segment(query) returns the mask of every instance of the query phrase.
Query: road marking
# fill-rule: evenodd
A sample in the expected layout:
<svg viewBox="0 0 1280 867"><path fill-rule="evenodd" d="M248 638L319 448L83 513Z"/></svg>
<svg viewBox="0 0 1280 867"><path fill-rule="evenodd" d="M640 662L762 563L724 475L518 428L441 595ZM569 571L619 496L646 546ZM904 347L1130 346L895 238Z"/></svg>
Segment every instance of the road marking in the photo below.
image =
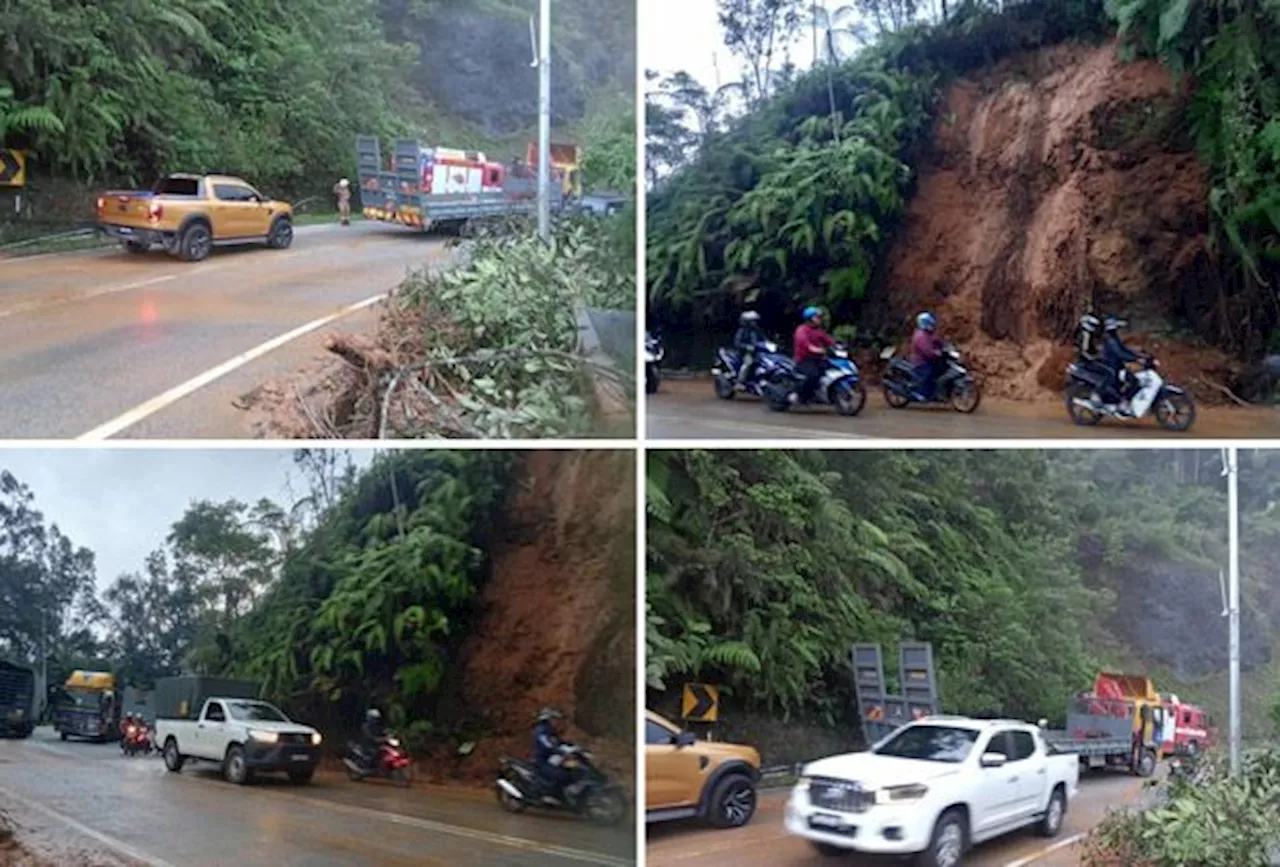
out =
<svg viewBox="0 0 1280 867"><path fill-rule="evenodd" d="M387 298L388 294L384 292L347 306L334 313L312 321L270 340L192 378L76 438L91 441L107 439L191 394L214 381L296 339L325 326L343 317L372 305Z"/></svg>
<svg viewBox="0 0 1280 867"><path fill-rule="evenodd" d="M1054 852L1072 845L1086 838L1088 832L1082 832L1059 841L1026 857L1004 864L1003 867L1025 867Z"/></svg>
<svg viewBox="0 0 1280 867"><path fill-rule="evenodd" d="M171 863L143 852L126 843L83 824L76 820L38 802L26 799L7 789L0 789L0 793L29 809L43 814L70 827L81 834L91 838L120 854L150 867L176 867Z"/></svg>
<svg viewBox="0 0 1280 867"><path fill-rule="evenodd" d="M722 428L737 431L748 430L765 431L770 433L772 438L783 438L787 439L800 438L823 439L837 438L866 439L885 438L872 435L807 429L746 422L699 419L693 422L697 426L705 428L710 427ZM690 420L687 416L658 413L649 408L646 418L647 427L654 421L688 424ZM678 439L719 439L715 436L692 436L686 433L678 436L659 437L650 431L649 439L673 440Z"/></svg>
<svg viewBox="0 0 1280 867"><path fill-rule="evenodd" d="M508 847L531 853L546 855L607 867L634 867L635 861L599 853L538 842L521 838L415 817L330 801L315 797L309 797L280 793L272 793L272 798L281 797L311 806L345 813L358 817L379 819L396 824Z"/></svg>
<svg viewBox="0 0 1280 867"><path fill-rule="evenodd" d="M59 306L111 294L128 291L177 279L177 275L167 275L146 280L118 286L101 288L68 298L49 300L40 300L27 302L4 310L0 310L0 319L35 309Z"/></svg>

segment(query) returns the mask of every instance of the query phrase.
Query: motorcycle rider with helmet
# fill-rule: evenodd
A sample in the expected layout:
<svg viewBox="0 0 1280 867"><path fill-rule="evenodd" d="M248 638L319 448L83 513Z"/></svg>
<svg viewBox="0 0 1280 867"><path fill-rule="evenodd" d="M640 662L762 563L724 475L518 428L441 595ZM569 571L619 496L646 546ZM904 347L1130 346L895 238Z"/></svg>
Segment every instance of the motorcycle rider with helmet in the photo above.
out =
<svg viewBox="0 0 1280 867"><path fill-rule="evenodd" d="M1107 404L1119 404L1119 411L1122 415L1131 413L1129 404L1138 387L1137 379L1129 373L1126 365L1143 359L1145 355L1125 345L1118 332L1124 323L1115 317L1107 317L1104 322L1104 335L1102 351L1102 359L1112 376L1108 393L1103 398Z"/></svg>
<svg viewBox="0 0 1280 867"><path fill-rule="evenodd" d="M366 712L364 721L361 728L361 748L367 768L376 768L379 758L379 753L382 742L387 736L387 732L380 711L375 708L369 708Z"/></svg>
<svg viewBox="0 0 1280 867"><path fill-rule="evenodd" d="M822 375L826 369L826 354L828 349L835 345L835 339L821 327L822 314L820 309L814 306L807 306L802 313L803 322L795 330L793 340L793 359L799 372L804 378L797 398L801 403L810 400Z"/></svg>
<svg viewBox="0 0 1280 867"><path fill-rule="evenodd" d="M738 328L733 339L733 346L739 351L741 358L741 364L736 384L740 387L746 384L755 365L755 352L757 345L766 340L766 336L759 326L760 314L755 311L745 311L740 315Z"/></svg>
<svg viewBox="0 0 1280 867"><path fill-rule="evenodd" d="M943 357L943 341L936 335L937 319L931 312L925 311L916 316L916 328L911 338L908 353L908 361L913 365L917 386L916 399L922 402L932 400L939 372L940 363Z"/></svg>
<svg viewBox="0 0 1280 867"><path fill-rule="evenodd" d="M536 772L547 786L549 792L572 806L578 794L578 776L571 770L564 767L564 759L571 746L560 738L559 726L564 716L554 708L544 706L537 715L533 731L533 759Z"/></svg>

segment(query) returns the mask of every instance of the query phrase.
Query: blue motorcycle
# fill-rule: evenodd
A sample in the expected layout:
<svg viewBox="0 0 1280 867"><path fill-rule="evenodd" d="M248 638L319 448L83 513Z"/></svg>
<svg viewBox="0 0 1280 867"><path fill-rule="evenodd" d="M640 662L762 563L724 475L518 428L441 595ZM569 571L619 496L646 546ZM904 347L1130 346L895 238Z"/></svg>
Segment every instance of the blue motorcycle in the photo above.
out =
<svg viewBox="0 0 1280 867"><path fill-rule="evenodd" d="M768 382L778 374L794 369L794 363L788 355L779 352L777 344L771 341L763 341L755 345L753 371L744 383L739 381L743 359L742 353L733 348L721 347L717 352L717 363L712 369L717 398L729 400L738 392L765 398Z"/></svg>
<svg viewBox="0 0 1280 867"><path fill-rule="evenodd" d="M847 347L842 344L838 344L828 351L827 364L808 401L800 401L799 392L806 378L796 366L777 371L766 386L765 395L770 409L779 412L787 411L793 404L826 405L834 406L839 414L845 416L855 416L864 408L867 399L866 390L856 365L850 358Z"/></svg>
<svg viewBox="0 0 1280 867"><path fill-rule="evenodd" d="M953 344L946 344L940 364L945 367L935 381L932 395L921 394L916 369L907 360L894 357L894 349L890 347L880 356L889 362L883 378L883 391L886 402L891 408L904 408L912 403L935 404L948 404L961 413L972 413L977 409L981 398L979 386L970 372L961 362L959 352Z"/></svg>

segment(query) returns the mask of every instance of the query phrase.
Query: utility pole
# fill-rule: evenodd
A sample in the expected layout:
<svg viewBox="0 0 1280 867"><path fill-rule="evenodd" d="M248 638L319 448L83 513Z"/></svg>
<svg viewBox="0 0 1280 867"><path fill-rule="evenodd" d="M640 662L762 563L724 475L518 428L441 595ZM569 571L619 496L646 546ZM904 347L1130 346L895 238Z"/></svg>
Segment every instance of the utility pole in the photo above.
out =
<svg viewBox="0 0 1280 867"><path fill-rule="evenodd" d="M1231 775L1238 775L1240 768L1241 730L1239 578L1238 491L1238 453L1235 447L1224 450L1224 472L1228 478L1229 522L1229 569L1228 592L1229 634L1229 757Z"/></svg>
<svg viewBox="0 0 1280 867"><path fill-rule="evenodd" d="M537 187L538 195L538 234L544 240L550 239L550 127L551 113L550 22L550 0L540 0L539 44L537 61L539 70L539 141Z"/></svg>
<svg viewBox="0 0 1280 867"><path fill-rule="evenodd" d="M47 661L48 661L47 638L47 603L41 605L42 634L41 643L41 676L43 695L40 696L39 714L43 716L46 710L45 706L47 702L48 692Z"/></svg>

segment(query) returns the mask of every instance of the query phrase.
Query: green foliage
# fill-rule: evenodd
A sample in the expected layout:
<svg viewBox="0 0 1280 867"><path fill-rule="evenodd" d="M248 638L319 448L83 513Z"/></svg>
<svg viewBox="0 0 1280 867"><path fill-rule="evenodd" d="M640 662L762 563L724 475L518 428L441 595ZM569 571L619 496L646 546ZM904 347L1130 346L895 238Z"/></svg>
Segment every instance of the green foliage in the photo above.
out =
<svg viewBox="0 0 1280 867"><path fill-rule="evenodd" d="M1195 782L1178 781L1164 788L1165 797L1157 807L1143 811L1116 811L1107 815L1085 844L1081 862L1088 867L1180 867L1185 864L1200 867L1266 867L1272 863L1271 854L1280 840L1280 751L1271 749L1245 752L1239 777L1229 777L1224 757L1214 756L1197 769Z"/></svg>
<svg viewBox="0 0 1280 867"><path fill-rule="evenodd" d="M637 168L636 157L636 118L633 101L624 100L615 105L589 114L583 123L580 134L583 153L582 174L584 189L608 191L630 194L635 189Z"/></svg>
<svg viewBox="0 0 1280 867"><path fill-rule="evenodd" d="M581 361L577 356L579 335L577 309L582 305L632 310L635 296L634 255L627 255L626 247L634 248L634 225L625 217L589 218L560 222L550 244L525 231L480 236L467 247L467 264L433 275L421 272L408 280L395 297L414 322L412 339L426 347L426 361L458 397L470 428L482 436L499 438L565 435L589 426Z"/></svg>

